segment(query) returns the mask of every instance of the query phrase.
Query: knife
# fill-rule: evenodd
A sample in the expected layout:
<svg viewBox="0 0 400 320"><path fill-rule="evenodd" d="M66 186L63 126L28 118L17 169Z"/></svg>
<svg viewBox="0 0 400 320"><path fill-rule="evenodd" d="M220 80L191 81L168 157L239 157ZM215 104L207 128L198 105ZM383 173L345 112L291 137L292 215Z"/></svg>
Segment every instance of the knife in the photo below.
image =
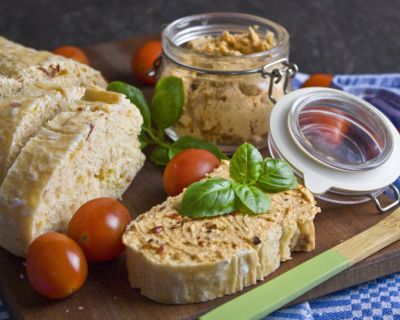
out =
<svg viewBox="0 0 400 320"><path fill-rule="evenodd" d="M259 319L267 315L285 305L289 302L341 272L400 239L400 207L388 216L372 227L303 263L262 285L222 305L200 317L199 320L220 320L224 319L235 320L254 320Z"/></svg>

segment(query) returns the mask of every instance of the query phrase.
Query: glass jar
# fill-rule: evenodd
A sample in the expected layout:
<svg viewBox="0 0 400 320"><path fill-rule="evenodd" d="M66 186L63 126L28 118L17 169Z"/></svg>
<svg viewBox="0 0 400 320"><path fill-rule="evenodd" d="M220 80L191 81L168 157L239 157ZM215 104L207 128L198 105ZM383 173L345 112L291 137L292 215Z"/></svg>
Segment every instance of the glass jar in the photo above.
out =
<svg viewBox="0 0 400 320"><path fill-rule="evenodd" d="M268 140L269 144L269 150L272 156L284 159L290 163L294 169L297 176L302 179L305 186L319 198L331 202L342 204L354 204L373 200L381 212L387 211L400 203L400 193L392 183L398 178L400 171L400 136L395 127L385 115L363 99L342 91L326 88L308 88L294 91L288 94L278 102L271 114L271 128ZM389 190L394 200L389 206L383 207L378 198L385 190Z"/></svg>
<svg viewBox="0 0 400 320"><path fill-rule="evenodd" d="M290 87L290 80L297 70L296 66L288 62L289 48L289 36L287 31L281 26L269 20L259 17L245 14L231 13L209 13L185 17L174 21L165 28L162 35L163 56L161 65L158 71L160 78L173 75L179 77L183 80L185 93L185 102L182 115L176 124L172 127L167 129L167 134L174 140L182 136L191 136L207 140L216 144L224 151L230 153L234 152L239 145L246 141L251 143L260 148L266 147L269 128L270 113L275 102L280 99ZM229 31L233 35L248 33L249 27L254 27L258 35L272 34L276 42L274 47L268 50L255 53L223 56L201 53L188 48L188 43L200 37L219 36L225 31Z"/></svg>

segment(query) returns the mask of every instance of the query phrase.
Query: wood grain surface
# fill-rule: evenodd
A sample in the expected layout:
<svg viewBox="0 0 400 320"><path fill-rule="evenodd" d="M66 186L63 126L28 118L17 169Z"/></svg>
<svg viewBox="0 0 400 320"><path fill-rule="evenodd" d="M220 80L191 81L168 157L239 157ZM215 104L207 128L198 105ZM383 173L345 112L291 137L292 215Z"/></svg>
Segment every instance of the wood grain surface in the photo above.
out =
<svg viewBox="0 0 400 320"><path fill-rule="evenodd" d="M109 263L91 264L88 280L83 288L69 298L59 301L50 301L41 297L32 290L27 281L23 259L16 257L4 250L0 249L0 295L14 319L40 320L45 319L86 319L193 319L237 295L231 295L204 303L181 305L165 305L154 302L141 295L138 289L130 289L125 268L125 259L123 255L115 261ZM327 249L332 247L357 234L380 221L385 216L379 214L372 203L354 206L340 206L319 202L323 210L315 219L317 247L312 253L295 253L292 260L283 263L279 269L268 277L266 281ZM396 243L359 263L299 298L295 303L319 296L382 276L395 272L400 271L400 243ZM137 38L85 48L93 66L101 70L108 80L119 80L133 82L130 70L130 57L133 50L141 43L150 38ZM124 196L124 202L135 216L164 200L166 196L162 187L162 169L147 161ZM151 88L144 88L148 97L151 93Z"/></svg>

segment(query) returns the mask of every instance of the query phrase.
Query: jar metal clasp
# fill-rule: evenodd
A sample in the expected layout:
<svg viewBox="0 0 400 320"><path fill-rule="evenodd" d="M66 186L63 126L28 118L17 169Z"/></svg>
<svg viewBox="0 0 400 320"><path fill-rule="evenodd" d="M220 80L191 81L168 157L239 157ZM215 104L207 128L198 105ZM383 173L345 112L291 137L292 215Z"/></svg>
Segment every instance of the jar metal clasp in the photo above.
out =
<svg viewBox="0 0 400 320"><path fill-rule="evenodd" d="M382 206L378 198L378 197L373 194L372 193L369 197L374 201L375 205L380 212L381 213L385 213L399 205L400 201L400 193L397 187L393 184L392 184L388 186L392 191L394 195L394 201L386 206L384 207L382 207Z"/></svg>
<svg viewBox="0 0 400 320"><path fill-rule="evenodd" d="M270 78L270 81L268 91L268 95L270 100L275 104L277 100L275 99L273 94L274 84L277 84L281 82L284 77L284 86L283 84L284 93L287 94L289 90L289 80L294 78L298 71L298 67L295 63L287 61L289 60L285 58L278 60L271 63L263 66L260 71L263 78ZM284 66L281 68L272 68L279 64Z"/></svg>

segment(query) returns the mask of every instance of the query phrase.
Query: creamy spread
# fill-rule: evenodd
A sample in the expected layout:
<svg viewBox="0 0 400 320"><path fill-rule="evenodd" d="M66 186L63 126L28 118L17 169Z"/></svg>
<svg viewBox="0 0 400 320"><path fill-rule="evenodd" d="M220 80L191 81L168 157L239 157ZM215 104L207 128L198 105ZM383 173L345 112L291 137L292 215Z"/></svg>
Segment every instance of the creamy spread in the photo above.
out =
<svg viewBox="0 0 400 320"><path fill-rule="evenodd" d="M130 224L124 236L124 243L140 251L153 261L177 265L181 263L208 263L230 258L241 250L249 250L256 248L262 241L266 241L267 235L271 233L284 231L286 225L293 223L300 223L307 221L311 221L320 210L315 204L314 198L304 186L299 186L297 189L271 194L271 209L264 214L256 215L249 215L238 213L215 217L198 219L180 216L178 211L183 195L168 198L166 202L153 208L148 212L141 215ZM229 162L225 161L210 175L229 178ZM315 241L311 238L305 240L310 242Z"/></svg>
<svg viewBox="0 0 400 320"><path fill-rule="evenodd" d="M220 145L236 146L245 141L249 142L259 147L266 145L266 137L269 131L269 118L273 104L268 96L269 79L262 78L260 73L236 76L201 74L178 67L172 63L168 62L160 76L174 75L183 78L185 89L185 102L183 114L174 128L179 136L192 136L205 139ZM190 54L184 59L188 65L202 66L209 69L226 70L239 70L252 69L274 61L269 54L262 55L258 58L247 59L248 54L264 52L277 46L274 34L270 32L262 34L257 28L249 27L246 33L232 33L225 31L219 36L202 36L188 42L184 45L195 54ZM274 97L278 99L283 95L282 85L280 84L274 87Z"/></svg>
<svg viewBox="0 0 400 320"><path fill-rule="evenodd" d="M233 34L228 31L224 31L221 36L205 36L199 37L187 43L186 47L196 52L216 56L224 56L237 55L250 54L269 50L276 46L276 40L272 32L268 32L264 35L260 35L255 31L259 28L255 27L249 27L247 33Z"/></svg>

